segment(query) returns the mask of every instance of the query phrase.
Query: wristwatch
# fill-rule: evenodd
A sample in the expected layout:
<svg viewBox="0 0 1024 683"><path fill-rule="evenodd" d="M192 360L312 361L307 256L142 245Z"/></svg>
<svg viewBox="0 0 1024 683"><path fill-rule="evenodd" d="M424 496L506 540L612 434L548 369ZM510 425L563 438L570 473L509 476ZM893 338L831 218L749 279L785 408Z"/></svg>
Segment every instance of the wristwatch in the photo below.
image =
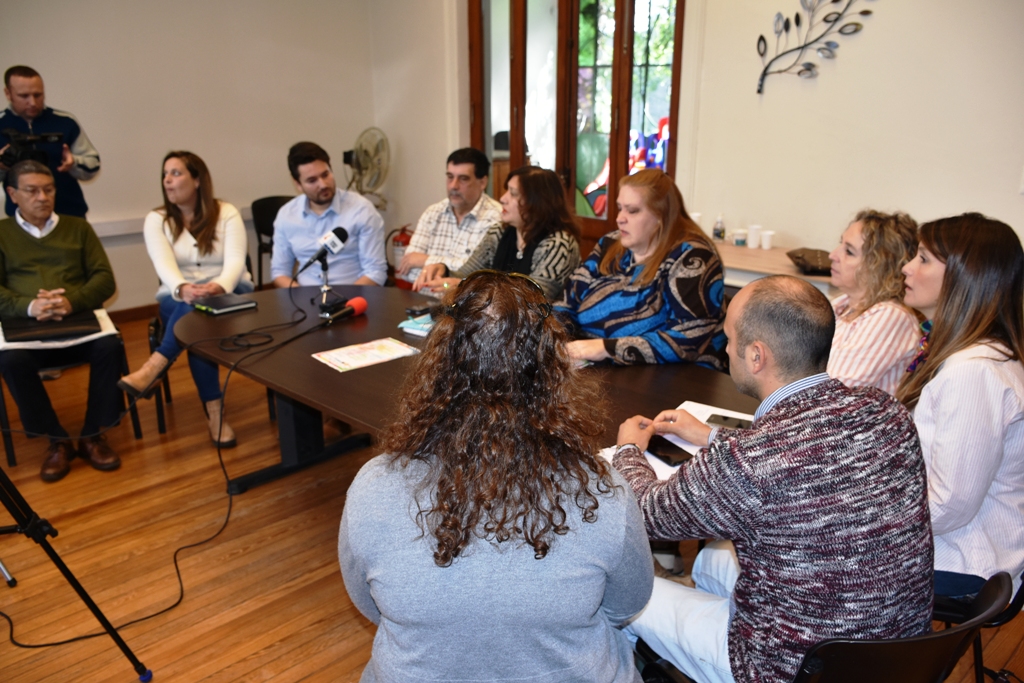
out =
<svg viewBox="0 0 1024 683"><path fill-rule="evenodd" d="M173 298L177 300L181 300L181 290L186 283L181 283L174 289L173 294Z"/></svg>
<svg viewBox="0 0 1024 683"><path fill-rule="evenodd" d="M640 451L638 445L634 443L627 443L625 444L617 445L615 451L616 455L622 450L626 448L633 448Z"/></svg>

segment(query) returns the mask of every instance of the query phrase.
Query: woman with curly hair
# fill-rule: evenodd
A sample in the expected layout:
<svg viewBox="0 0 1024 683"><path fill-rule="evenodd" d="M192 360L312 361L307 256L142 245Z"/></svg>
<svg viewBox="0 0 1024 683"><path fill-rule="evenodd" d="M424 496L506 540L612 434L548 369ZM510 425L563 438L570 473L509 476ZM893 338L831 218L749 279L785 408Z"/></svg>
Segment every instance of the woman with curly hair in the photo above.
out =
<svg viewBox="0 0 1024 683"><path fill-rule="evenodd" d="M463 278L477 270L490 269L527 275L540 285L549 300L556 300L561 296L566 279L579 263L579 228L569 211L564 188L558 176L553 171L533 166L525 166L511 171L505 183L506 191L500 200L502 223L494 226L486 233L471 256L459 269L452 271L444 263L432 264L425 267L412 288L417 291L425 288L436 293L455 285Z"/></svg>
<svg viewBox="0 0 1024 683"><path fill-rule="evenodd" d="M467 277L446 299L446 312L436 323L402 393L398 417L383 438L384 453L365 464L349 488L339 534L339 557L347 592L358 609L378 626L371 658L362 675L363 683L441 680L639 682L629 639L617 628L645 606L654 584L650 550L639 509L623 478L596 455L603 430L600 391L595 379L577 371L565 348L567 337L538 285L525 277L483 270Z"/></svg>
<svg viewBox="0 0 1024 683"><path fill-rule="evenodd" d="M917 317L903 302L904 280L901 270L917 251L917 224L908 214L900 213L888 214L865 209L858 213L841 237L840 244L831 253L831 283L843 294L832 302L836 318L836 327L827 370L829 376L851 387L874 386L893 394L917 350L921 334Z"/></svg>
<svg viewBox="0 0 1024 683"><path fill-rule="evenodd" d="M1009 572L1017 590L1024 565L1024 324L1024 253L1018 236L1010 226L975 212L929 222L920 227L918 255L905 267L907 304L921 311L932 324L918 356L895 396L913 413L927 468L932 529L935 539L935 594L960 597L976 593L987 578L1000 571Z"/></svg>
<svg viewBox="0 0 1024 683"><path fill-rule="evenodd" d="M726 337L723 328L725 314L723 266L714 244L686 212L681 193L670 176L657 169L647 169L621 179L617 201L617 231L602 237L586 261L575 271L567 284L563 301L556 308L557 314L570 325L577 339L568 346L574 358L596 361L610 359L620 364L691 362L722 371L727 371Z"/></svg>

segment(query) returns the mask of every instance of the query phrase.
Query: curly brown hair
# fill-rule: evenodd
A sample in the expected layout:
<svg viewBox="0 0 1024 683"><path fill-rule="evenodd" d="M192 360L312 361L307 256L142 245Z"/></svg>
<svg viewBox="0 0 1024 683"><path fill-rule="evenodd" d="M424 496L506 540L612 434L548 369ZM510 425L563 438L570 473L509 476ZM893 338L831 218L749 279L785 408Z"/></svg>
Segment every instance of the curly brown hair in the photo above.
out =
<svg viewBox="0 0 1024 683"><path fill-rule="evenodd" d="M917 222L906 213L898 212L891 214L867 209L859 212L853 221L862 223L863 259L856 275L857 283L862 286L865 296L855 311L851 311L851 316L856 317L878 303L889 301L902 302L906 283L901 269L915 256L917 249Z"/></svg>
<svg viewBox="0 0 1024 683"><path fill-rule="evenodd" d="M532 547L537 560L546 556L556 535L569 533L566 506L577 505L584 522L595 522L599 495L609 494L613 486L608 465L596 454L603 429L604 403L596 378L577 370L565 349L568 335L556 318L538 285L524 276L481 270L465 279L447 298L446 314L439 316L402 391L398 417L385 433L382 445L403 466L415 460L425 462L429 470L418 486L416 501L429 499L429 506L420 502L416 520L424 534L436 538L435 564L448 567L475 538L498 543L517 540Z"/></svg>

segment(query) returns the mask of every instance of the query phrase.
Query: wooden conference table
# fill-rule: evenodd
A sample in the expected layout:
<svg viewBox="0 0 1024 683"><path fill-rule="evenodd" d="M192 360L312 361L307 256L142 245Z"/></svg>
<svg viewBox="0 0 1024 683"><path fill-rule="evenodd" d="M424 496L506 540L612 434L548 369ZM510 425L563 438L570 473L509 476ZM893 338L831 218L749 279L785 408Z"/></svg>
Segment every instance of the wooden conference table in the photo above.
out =
<svg viewBox="0 0 1024 683"><path fill-rule="evenodd" d="M325 448L321 416L328 415L367 429L376 435L395 418L398 392L416 357L412 356L341 373L313 358L312 354L344 346L391 337L422 349L424 339L403 333L396 325L407 317L406 307L435 301L425 296L393 287L334 286L332 291L343 297L363 296L368 302L366 315L334 321L330 326L313 331L272 352L259 354L240 363L235 371L275 391L282 463L230 480L229 492L238 493L354 448L370 445L370 436L361 434ZM614 444L619 423L636 414L651 416L689 400L752 413L758 402L737 392L729 375L686 364L653 366L615 367L602 364L585 370L599 374L607 387L610 411L605 434L608 445ZM317 307L319 288L303 287L289 291L281 289L261 291L248 295L259 303L257 308L215 317L193 312L180 319L173 332L182 345L197 342L191 351L227 367L236 362L246 353L221 350L217 339L300 318L296 305L308 314L304 321L290 328L270 330L273 345L320 324Z"/></svg>

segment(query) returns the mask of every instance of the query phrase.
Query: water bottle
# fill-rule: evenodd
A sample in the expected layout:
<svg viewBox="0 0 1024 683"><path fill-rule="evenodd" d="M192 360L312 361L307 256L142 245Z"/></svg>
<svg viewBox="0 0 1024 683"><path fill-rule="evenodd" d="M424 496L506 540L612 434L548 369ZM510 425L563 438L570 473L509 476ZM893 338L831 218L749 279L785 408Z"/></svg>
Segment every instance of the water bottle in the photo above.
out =
<svg viewBox="0 0 1024 683"><path fill-rule="evenodd" d="M726 234L723 216L720 212L713 227L713 232L712 236L713 240L723 242L725 239Z"/></svg>

